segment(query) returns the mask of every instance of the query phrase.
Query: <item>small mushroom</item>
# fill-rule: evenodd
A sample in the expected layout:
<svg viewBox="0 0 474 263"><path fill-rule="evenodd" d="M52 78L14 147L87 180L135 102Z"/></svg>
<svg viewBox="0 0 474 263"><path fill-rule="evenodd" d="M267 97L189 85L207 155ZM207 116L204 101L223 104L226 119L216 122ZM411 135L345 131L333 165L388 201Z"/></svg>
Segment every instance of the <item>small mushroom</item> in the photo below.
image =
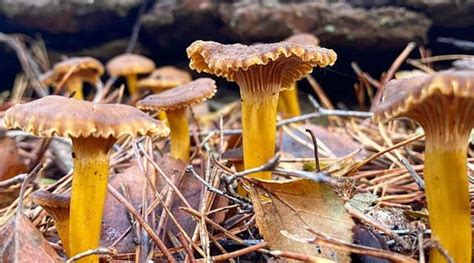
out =
<svg viewBox="0 0 474 263"><path fill-rule="evenodd" d="M52 217L58 233L63 245L63 247L68 257L72 256L69 249L69 219L70 197L65 195L53 194L47 191L41 190L31 193L30 197L35 205L39 205Z"/></svg>
<svg viewBox="0 0 474 263"><path fill-rule="evenodd" d="M74 98L81 100L83 99L83 81L95 86L104 72L104 66L97 59L90 57L73 57L65 60L54 65L53 69L50 70L41 75L40 79L44 85L58 86L66 75L70 74L65 83L67 90L71 95L74 91Z"/></svg>
<svg viewBox="0 0 474 263"><path fill-rule="evenodd" d="M159 121L153 119L144 113L130 106L114 104L98 104L90 102L71 99L59 96L47 96L28 103L13 106L5 112L4 119L5 127L11 129L19 128L36 136L45 137L61 136L71 138L73 151L74 171L72 186L70 211L69 244L70 254L74 255L99 246L100 234L104 203L109 172L109 151L118 138L125 136L144 136L148 135L165 136L169 133L169 129ZM97 256L88 256L84 261L97 261Z"/></svg>
<svg viewBox="0 0 474 263"><path fill-rule="evenodd" d="M430 75L424 75L398 80L392 80L385 85L372 108L375 122L386 121L400 117L408 117L418 122L423 128L425 132L425 153L424 176L429 213L429 219L432 231L432 237L438 240L442 246L456 262L471 262L472 238L467 161L467 148L470 134L474 124L474 73L467 71L443 71ZM445 258L436 250L432 250L429 262L445 262Z"/></svg>
<svg viewBox="0 0 474 263"><path fill-rule="evenodd" d="M284 87L280 92L278 103L278 111L284 118L288 118L295 117L301 115L301 109L298 97L298 89L296 81L288 87ZM311 34L307 33L299 33L291 36L284 41L288 42L303 45L309 45L318 46L320 42L318 38Z"/></svg>
<svg viewBox="0 0 474 263"><path fill-rule="evenodd" d="M274 156L276 140L276 120L278 96L281 89L290 85L310 73L315 66L325 67L334 63L336 59L336 53L331 50L314 46L307 46L286 42L267 44L260 44L249 46L239 44L225 45L216 42L199 40L191 44L187 49L187 53L190 60L190 68L219 76L224 77L229 81L235 81L239 85L241 94L244 162L245 169L253 168L264 164ZM271 179L271 172L252 173L252 177L264 179Z"/></svg>
<svg viewBox="0 0 474 263"><path fill-rule="evenodd" d="M111 76L118 77L122 76L126 78L129 92L132 96L137 94L138 90L137 79L137 75L142 74L147 74L151 72L155 69L155 63L150 59L140 55L135 54L126 53L117 56L111 59L106 65L107 71Z"/></svg>
<svg viewBox="0 0 474 263"><path fill-rule="evenodd" d="M189 106L202 102L214 96L216 89L215 81L209 78L201 78L172 89L167 90L161 93L148 96L137 103L137 107L142 110L165 111L167 116L170 128L171 146L171 156L176 159L187 161L189 160L190 150L190 146L189 125L187 117L187 110Z"/></svg>
<svg viewBox="0 0 474 263"><path fill-rule="evenodd" d="M170 89L189 82L192 81L191 75L187 72L179 69L172 66L165 66L157 69L152 72L148 78L143 79L138 82L138 85L141 90L150 90L154 93L157 94L165 90ZM166 120L166 115L164 111L160 111L159 114L159 120Z"/></svg>
<svg viewBox="0 0 474 263"><path fill-rule="evenodd" d="M222 153L222 158L227 160L234 165L235 170L238 172L240 172L244 170L243 151L242 147L238 147L238 148L231 149L226 151Z"/></svg>

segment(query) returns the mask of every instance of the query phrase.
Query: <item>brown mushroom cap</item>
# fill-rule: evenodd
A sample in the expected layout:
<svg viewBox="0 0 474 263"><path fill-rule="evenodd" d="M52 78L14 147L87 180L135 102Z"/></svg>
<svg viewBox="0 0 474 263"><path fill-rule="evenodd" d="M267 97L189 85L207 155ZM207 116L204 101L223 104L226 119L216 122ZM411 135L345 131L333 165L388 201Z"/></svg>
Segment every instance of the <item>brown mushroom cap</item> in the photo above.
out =
<svg viewBox="0 0 474 263"><path fill-rule="evenodd" d="M138 82L138 86L142 89L147 89L157 91L155 90L160 90L169 89L186 83L192 80L191 76L188 72L179 69L172 66L165 66L157 69L152 72L148 78L143 79Z"/></svg>
<svg viewBox="0 0 474 263"><path fill-rule="evenodd" d="M4 116L4 122L6 127L10 129L15 128L20 128L36 136L46 137L59 136L65 137L67 136L75 138L80 137L96 137L107 138L111 137L118 138L125 135L137 136L142 135L152 135L165 136L169 133L169 129L165 125L133 107L127 105L113 104L98 104L87 101L77 100L59 96L47 96L42 98L28 103L16 105L7 110Z"/></svg>
<svg viewBox="0 0 474 263"><path fill-rule="evenodd" d="M40 80L46 85L53 85L58 84L69 71L74 68L73 73L72 71L71 76L75 76L79 77L84 81L93 84L97 83L100 77L104 72L104 67L101 62L94 58L90 57L72 57L56 64L54 66L52 69L46 72L41 76L40 75Z"/></svg>
<svg viewBox="0 0 474 263"><path fill-rule="evenodd" d="M162 93L151 95L138 102L136 106L140 109L145 110L164 110L164 111L177 109L190 106L194 104L200 103L214 96L216 89L215 81L209 78L200 78L175 88L164 91Z"/></svg>
<svg viewBox="0 0 474 263"><path fill-rule="evenodd" d="M234 148L226 151L222 153L222 158L227 160L231 162L242 162L243 160L243 148L241 147L237 147L239 148Z"/></svg>
<svg viewBox="0 0 474 263"><path fill-rule="evenodd" d="M108 73L112 76L124 76L138 74L146 74L152 72L155 68L155 63L150 59L141 55L126 53L127 54L122 54L115 57L108 62L106 66Z"/></svg>
<svg viewBox="0 0 474 263"><path fill-rule="evenodd" d="M246 71L251 67L257 65L264 65L284 59L287 66L282 69L282 78L281 87L288 87L293 83L307 75L312 71L314 66L326 67L334 64L337 58L336 53L332 50L314 46L303 45L287 42L283 42L268 44L260 44L249 46L239 44L225 45L215 42L197 40L187 48L187 54L190 59L189 67L200 72L204 72L223 77L230 81L236 81L236 72L241 71Z"/></svg>
<svg viewBox="0 0 474 263"><path fill-rule="evenodd" d="M40 190L33 192L30 196L31 200L36 204L41 206L45 208L60 208L69 209L70 203L70 196L64 195L54 194L47 191L41 190Z"/></svg>
<svg viewBox="0 0 474 263"><path fill-rule="evenodd" d="M307 33L297 33L287 38L285 41L302 45L312 45L317 46L320 44L320 40L315 36L311 34Z"/></svg>
<svg viewBox="0 0 474 263"><path fill-rule="evenodd" d="M375 102L371 109L374 114L374 121L386 121L400 116L411 117L409 113L421 107L431 97L441 95L449 97L456 97L462 99L470 99L474 98L474 74L469 71L441 71L432 75L427 74L400 80L392 80L385 85L379 100ZM462 115L459 111L453 114ZM436 117L436 112L433 112L435 119ZM439 104L434 108L440 108ZM459 108L463 109L461 103ZM419 118L414 118L419 122ZM466 107L466 110L471 110Z"/></svg>

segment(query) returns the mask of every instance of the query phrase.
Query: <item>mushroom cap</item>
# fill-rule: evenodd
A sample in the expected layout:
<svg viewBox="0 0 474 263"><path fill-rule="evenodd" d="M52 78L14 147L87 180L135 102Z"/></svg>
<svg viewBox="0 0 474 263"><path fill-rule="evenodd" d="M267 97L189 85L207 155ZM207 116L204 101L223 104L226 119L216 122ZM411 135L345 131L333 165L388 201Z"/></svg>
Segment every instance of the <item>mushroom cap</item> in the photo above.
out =
<svg viewBox="0 0 474 263"><path fill-rule="evenodd" d="M133 107L127 105L113 104L98 104L87 101L77 100L60 96L47 96L42 98L28 103L15 105L6 111L4 117L5 127L10 129L19 128L28 132L36 136L47 137L57 136L78 138L76 137L86 137L107 138L111 137L118 138L125 135L135 136L146 135L153 135L164 136L168 135L169 130L162 122L155 120L146 114Z"/></svg>
<svg viewBox="0 0 474 263"><path fill-rule="evenodd" d="M164 111L177 109L190 106L194 104L200 103L214 96L216 89L215 81L209 78L200 78L175 88L164 91L161 93L148 96L137 103L137 108L145 110L164 110Z"/></svg>
<svg viewBox="0 0 474 263"><path fill-rule="evenodd" d="M374 114L374 121L386 121L398 117L407 116L411 110L416 108L422 104L431 97L438 94L446 96L454 96L469 99L474 98L474 74L469 71L441 71L430 75L426 74L404 79L396 80L392 80L387 83L380 92L382 92L379 100L375 102L371 109Z"/></svg>
<svg viewBox="0 0 474 263"><path fill-rule="evenodd" d="M155 91L159 91L175 87L186 83L192 80L191 76L188 72L179 69L172 66L165 66L157 69L152 72L148 78L143 79L138 82L138 86L142 89L147 89Z"/></svg>
<svg viewBox="0 0 474 263"><path fill-rule="evenodd" d="M287 42L289 42L304 45L312 45L317 46L320 44L320 40L315 36L309 33L297 33L284 40Z"/></svg>
<svg viewBox="0 0 474 263"><path fill-rule="evenodd" d="M112 76L124 76L138 74L146 74L152 72L155 68L155 63L150 59L141 55L128 53L126 53L117 56L111 59L106 65L108 73Z"/></svg>
<svg viewBox="0 0 474 263"><path fill-rule="evenodd" d="M84 81L93 84L97 83L100 77L104 72L104 67L102 63L96 59L92 57L71 57L54 65L52 69L44 73L40 76L40 80L46 85L54 85L58 84L71 69L74 68L73 73L72 71L71 76L79 77Z"/></svg>
<svg viewBox="0 0 474 263"><path fill-rule="evenodd" d="M40 190L33 192L30 196L31 200L36 204L46 208L63 208L68 209L70 205L70 196L50 193L50 192L42 190Z"/></svg>
<svg viewBox="0 0 474 263"><path fill-rule="evenodd" d="M243 148L241 147L237 147L239 148L234 148L226 151L222 153L222 158L227 160L231 162L239 162L243 161Z"/></svg>
<svg viewBox="0 0 474 263"><path fill-rule="evenodd" d="M215 42L198 40L191 44L187 49L187 54L190 61L189 68L202 72L213 74L217 76L224 77L229 81L236 81L236 72L241 71L246 71L251 67L257 65L266 65L277 60L288 59L292 58L282 72L282 87L288 87L294 82L302 78L311 72L314 66L326 67L334 64L337 58L336 53L332 50L319 47L286 42L282 42L269 44L258 44L250 46L239 44L226 45Z"/></svg>

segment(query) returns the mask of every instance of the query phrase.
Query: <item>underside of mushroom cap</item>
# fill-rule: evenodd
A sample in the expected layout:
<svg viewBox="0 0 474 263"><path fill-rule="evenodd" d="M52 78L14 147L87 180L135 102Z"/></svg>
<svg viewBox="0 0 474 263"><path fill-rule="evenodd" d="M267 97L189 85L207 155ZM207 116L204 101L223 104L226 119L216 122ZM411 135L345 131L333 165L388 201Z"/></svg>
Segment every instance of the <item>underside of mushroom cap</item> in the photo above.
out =
<svg viewBox="0 0 474 263"><path fill-rule="evenodd" d="M152 72L155 68L155 63L150 59L141 55L136 54L126 53L127 54L122 54L115 57L108 62L106 66L108 73L112 76L124 76L138 74L146 74Z"/></svg>
<svg viewBox="0 0 474 263"><path fill-rule="evenodd" d="M282 71L282 87L288 87L294 82L302 78L311 72L315 66L324 67L329 66L334 64L337 58L336 53L332 50L319 47L286 42L282 42L269 44L260 44L249 46L238 44L225 45L216 42L199 40L194 42L187 49L187 54L190 59L190 68L197 70L199 72L204 72L223 77L230 81L236 81L238 71L246 71L253 66L260 65L264 65L285 59L288 61L286 66Z"/></svg>
<svg viewBox="0 0 474 263"><path fill-rule="evenodd" d="M297 33L284 40L287 42L294 43L304 45L312 45L317 46L320 44L320 40L315 36L311 34L307 33Z"/></svg>
<svg viewBox="0 0 474 263"><path fill-rule="evenodd" d="M144 79L140 80L138 84L141 89L160 90L169 89L186 83L192 80L191 76L188 72L179 69L172 66L165 66L157 69L152 72L149 77Z"/></svg>
<svg viewBox="0 0 474 263"><path fill-rule="evenodd" d="M432 97L446 96L459 98L457 100L472 100L474 97L474 74L469 71L441 71L432 75L427 74L399 80L392 80L384 86L379 101L375 101L371 109L374 114L374 119L376 122L389 120L398 117L410 117L410 112L420 107L428 101ZM465 108L463 104L459 104L459 111L473 111L469 108ZM437 105L436 108L440 109L442 105Z"/></svg>
<svg viewBox="0 0 474 263"><path fill-rule="evenodd" d="M48 96L28 103L16 105L7 110L4 116L4 122L6 127L11 129L18 128L26 131L36 136L47 137L57 136L77 138L77 137L116 138L127 135L134 136L146 135L155 136L168 136L169 130L162 122L155 120L146 114L133 107L127 105L113 104L98 104L87 101L82 101L59 96Z"/></svg>
<svg viewBox="0 0 474 263"><path fill-rule="evenodd" d="M71 76L75 76L79 77L84 81L94 84L98 81L100 77L104 72L104 67L101 62L96 59L92 57L72 57L56 64L52 69L44 73L39 79L46 85L55 85L59 83L64 77L67 73L68 74L72 69Z"/></svg>
<svg viewBox="0 0 474 263"><path fill-rule="evenodd" d="M169 90L164 91L161 93L148 96L137 103L137 108L145 110L164 110L164 111L177 109L190 106L204 101L214 96L216 92L216 88L215 81L209 78L200 78Z"/></svg>

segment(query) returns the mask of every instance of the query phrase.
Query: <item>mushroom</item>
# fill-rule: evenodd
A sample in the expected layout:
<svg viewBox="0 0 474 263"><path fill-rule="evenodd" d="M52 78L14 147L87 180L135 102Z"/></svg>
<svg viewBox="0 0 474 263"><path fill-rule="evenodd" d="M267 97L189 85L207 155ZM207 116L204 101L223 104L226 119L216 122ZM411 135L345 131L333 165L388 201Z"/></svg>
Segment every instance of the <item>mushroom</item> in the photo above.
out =
<svg viewBox="0 0 474 263"><path fill-rule="evenodd" d="M153 119L144 113L130 106L114 104L98 104L90 102L71 99L59 96L47 96L28 103L13 106L5 112L4 119L5 127L10 129L19 128L36 136L45 137L62 136L71 138L74 164L74 174L72 184L70 212L69 243L70 254L75 255L86 250L97 248L99 244L101 225L109 168L109 151L118 138L125 136L155 135L164 136L168 135L169 129L159 121ZM94 255L83 261L97 261Z"/></svg>
<svg viewBox="0 0 474 263"><path fill-rule="evenodd" d="M233 164L236 171L239 172L243 171L244 169L243 153L243 149L240 147L236 148L230 149L222 153L222 158L227 160L228 161L232 164Z"/></svg>
<svg viewBox="0 0 474 263"><path fill-rule="evenodd" d="M165 111L169 122L171 142L171 156L176 159L187 161L189 160L190 150L190 146L189 125L187 117L187 110L189 106L202 102L214 96L216 89L215 81L209 78L201 78L172 89L167 90L161 93L148 96L142 100L138 101L137 108L144 110Z"/></svg>
<svg viewBox="0 0 474 263"><path fill-rule="evenodd" d="M52 194L48 191L40 190L31 194L30 197L35 204L41 206L53 219L58 233L63 245L63 247L68 257L72 256L69 249L69 219L70 197L65 195Z"/></svg>
<svg viewBox="0 0 474 263"><path fill-rule="evenodd" d="M104 72L104 66L97 59L90 57L73 57L65 60L54 65L54 67L40 76L40 79L43 84L55 86L59 85L65 76L70 75L65 82L66 89L70 94L74 93L74 98L81 100L83 99L83 82L86 82L95 85L100 79Z"/></svg>
<svg viewBox="0 0 474 263"><path fill-rule="evenodd" d="M471 262L472 236L467 167L467 148L470 134L474 124L474 75L468 71L442 71L431 75L424 75L398 80L392 80L385 85L371 109L374 113L374 120L378 122L390 120L399 117L408 117L418 122L425 131L425 152L424 175L432 236L439 241L442 246L456 262ZM430 262L445 262L444 257L436 250L432 250Z"/></svg>
<svg viewBox="0 0 474 263"><path fill-rule="evenodd" d="M324 67L333 64L336 59L336 53L331 50L314 46L305 46L293 43L284 42L269 44L260 44L249 46L239 44L225 45L215 42L198 40L186 49L190 62L190 68L219 76L224 77L229 81L236 81L240 88L242 107L242 118L244 161L245 169L257 167L269 161L274 155L276 140L276 119L278 96L280 89L288 87L293 83L311 72L314 66ZM251 175L263 179L271 179L271 172L260 172Z"/></svg>
<svg viewBox="0 0 474 263"><path fill-rule="evenodd" d="M107 71L111 76L118 77L122 76L126 77L129 92L132 96L136 94L138 90L137 81L137 75L142 74L147 74L151 72L155 69L155 63L150 59L140 55L135 54L126 53L117 56L111 59L106 65Z"/></svg>
<svg viewBox="0 0 474 263"><path fill-rule="evenodd" d="M138 82L138 85L141 90L150 90L154 93L157 94L165 90L170 89L175 87L186 83L192 81L192 79L189 73L185 71L179 69L172 66L165 66L157 69L152 72L148 78L143 79ZM159 114L159 120L166 120L166 114L162 110Z"/></svg>
<svg viewBox="0 0 474 263"><path fill-rule="evenodd" d="M289 118L301 115L301 110L299 101L298 96L298 90L297 85L295 80L289 87L284 87L280 92L278 103L278 112L285 118ZM308 45L319 46L319 39L312 34L304 33L299 33L291 36L284 41L288 42L303 45Z"/></svg>

